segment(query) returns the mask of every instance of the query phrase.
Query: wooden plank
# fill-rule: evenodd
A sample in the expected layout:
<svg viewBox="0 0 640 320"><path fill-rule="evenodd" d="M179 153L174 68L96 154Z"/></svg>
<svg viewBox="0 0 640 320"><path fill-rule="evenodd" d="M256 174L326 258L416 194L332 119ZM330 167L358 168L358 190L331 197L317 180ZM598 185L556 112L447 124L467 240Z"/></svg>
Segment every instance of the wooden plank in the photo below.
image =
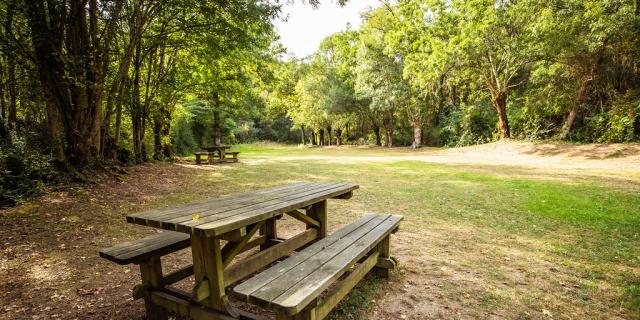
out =
<svg viewBox="0 0 640 320"><path fill-rule="evenodd" d="M375 219L374 223L378 223L383 220L379 216L373 215L365 215L352 223L338 230L321 241L315 243L296 254L277 264L277 268L273 267L266 270L239 285L234 288L235 292L242 297L247 298L255 292L301 264L314 255L323 250L328 246L340 240L340 239L366 225Z"/></svg>
<svg viewBox="0 0 640 320"><path fill-rule="evenodd" d="M172 207L155 209L133 214L127 216L127 222L132 223L137 223L145 225L145 221L150 218L157 219L168 219L170 216L187 212L192 212L205 209L211 206L239 201L247 200L253 197L273 193L306 184L310 184L307 182L296 182L290 184L280 185L263 189L239 193L219 198L196 201L178 206Z"/></svg>
<svg viewBox="0 0 640 320"><path fill-rule="evenodd" d="M253 205L292 194L315 187L314 184L306 183L284 190L278 190L264 194L260 194L250 197L227 201L223 199L216 203L211 204L207 207L197 211L185 212L169 216L165 216L146 220L149 225L170 230L176 230L178 225L194 221L200 221L208 219L208 217L213 216L230 211ZM198 219L193 219L197 215Z"/></svg>
<svg viewBox="0 0 640 320"><path fill-rule="evenodd" d="M290 314L294 314L303 309L310 301L314 299L334 282L354 263L359 260L378 245L378 243L388 236L391 232L402 220L402 216L391 216L370 232L356 241L338 255L334 257L325 263L319 268L314 269L312 273L307 276L272 301L274 305L285 310Z"/></svg>
<svg viewBox="0 0 640 320"><path fill-rule="evenodd" d="M105 254L116 255L126 252L132 251L136 249L148 246L156 245L162 243L170 243L174 241L181 240L190 238L189 236L181 233L175 232L164 232L155 234L138 239L133 240L117 244L111 247L99 250Z"/></svg>
<svg viewBox="0 0 640 320"><path fill-rule="evenodd" d="M242 228L237 229L218 236L220 239L232 242L238 242L242 240L246 235L247 234L246 227L242 227Z"/></svg>
<svg viewBox="0 0 640 320"><path fill-rule="evenodd" d="M247 192L237 195L233 195L211 200L207 203L194 208L176 208L162 214L147 217L139 221L136 218L135 223L139 223L145 225L157 225L161 228L167 228L162 226L163 221L170 224L175 224L174 220L187 222L192 219L195 214L203 217L227 210L253 204L258 203L265 199L277 198L284 192L293 192L297 190L304 190L305 188L312 187L313 183L294 183L264 190L257 190L253 192ZM171 225L168 228L171 229Z"/></svg>
<svg viewBox="0 0 640 320"><path fill-rule="evenodd" d="M167 292L155 291L151 293L151 298L153 302L178 315L184 317L196 320L236 320L236 318L220 313L208 308L191 303L183 298L177 297Z"/></svg>
<svg viewBox="0 0 640 320"><path fill-rule="evenodd" d="M301 192L323 188L323 185L313 184L303 184L292 188L288 189L266 194L251 198L248 200L235 203L228 203L204 210L197 213L199 219L193 219L193 214L182 215L172 218L163 218L162 228L169 229L176 229L181 225L195 225L210 221L213 221L229 215L229 212L235 212L244 208L246 209L259 206L263 203L281 198L298 194Z"/></svg>
<svg viewBox="0 0 640 320"><path fill-rule="evenodd" d="M185 248L190 245L190 240L189 235L175 232L165 232L158 234L120 244L113 247L99 250L99 255L104 258L122 265L133 263L138 263L152 256L162 256Z"/></svg>
<svg viewBox="0 0 640 320"><path fill-rule="evenodd" d="M294 268L289 270L269 283L259 288L251 296L264 302L271 304L277 304L282 306L282 303L277 303L278 298L282 296L286 298L293 294L289 289L296 288L298 284L304 284L303 280L321 268L335 257L344 257L351 259L352 257L344 255L345 251L360 239L370 234L387 220L390 216L377 216L364 225L356 229L335 242L330 244L325 244L323 250L317 252ZM319 243L324 243L324 241L319 241ZM353 255L357 256L358 252ZM294 307L298 307L297 303Z"/></svg>
<svg viewBox="0 0 640 320"><path fill-rule="evenodd" d="M358 185L350 185L324 190L321 192L309 195L267 206L260 207L252 211L246 212L205 224L199 225L192 228L195 232L209 236L214 236L234 229L240 226L255 223L287 212L296 209L313 204L336 195L356 189Z"/></svg>
<svg viewBox="0 0 640 320"><path fill-rule="evenodd" d="M129 222L129 218L134 218L145 219L151 217L162 217L163 214L184 210L191 210L200 208L224 199L225 200L237 199L255 194L260 194L267 193L287 188L296 185L306 183L304 182L298 182L290 184L279 185L269 188L239 193L220 198L201 200L188 203L177 206L164 208L159 208L132 214L127 216Z"/></svg>
<svg viewBox="0 0 640 320"><path fill-rule="evenodd" d="M315 309L317 319L324 319L337 304L357 285L376 264L378 259L379 253L374 251L372 254L368 256L366 260L360 264L343 280L336 284L334 288L329 290L324 300Z"/></svg>
<svg viewBox="0 0 640 320"><path fill-rule="evenodd" d="M310 229L280 243L276 244L271 247L246 258L230 266L224 273L225 281L225 285L228 286L256 272L266 266L285 256L289 255L295 250L316 239L317 237L317 230L313 229Z"/></svg>
<svg viewBox="0 0 640 320"><path fill-rule="evenodd" d="M316 194L321 194L327 190L332 190L346 186L348 184L330 184L326 185L318 184L304 187L299 190L295 190L284 192L275 197L264 201L260 201L247 206L216 212L216 214L210 214L206 213L197 220L188 219L179 223L178 231L188 232L203 225L209 224L221 220L229 218L234 216L253 212L269 206L290 201L303 197ZM234 228L229 229L233 230Z"/></svg>
<svg viewBox="0 0 640 320"><path fill-rule="evenodd" d="M168 274L163 278L163 282L165 285L169 285L180 281L194 274L193 268L193 264L188 266L184 267Z"/></svg>
<svg viewBox="0 0 640 320"><path fill-rule="evenodd" d="M295 210L287 212L287 214L296 219L306 224L307 225L317 227L315 228L320 228L320 222L312 218L298 210Z"/></svg>

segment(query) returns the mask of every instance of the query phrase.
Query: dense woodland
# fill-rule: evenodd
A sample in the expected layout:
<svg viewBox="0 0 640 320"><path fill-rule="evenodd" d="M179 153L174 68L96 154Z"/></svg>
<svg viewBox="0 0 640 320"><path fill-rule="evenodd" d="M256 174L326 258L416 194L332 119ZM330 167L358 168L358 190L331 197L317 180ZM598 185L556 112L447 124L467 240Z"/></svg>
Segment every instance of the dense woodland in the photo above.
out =
<svg viewBox="0 0 640 320"><path fill-rule="evenodd" d="M315 145L365 144L392 146L461 146L509 138L533 140L556 139L578 142L632 142L640 140L640 0L408 0L385 2L363 14L363 26L356 31L350 27L325 39L315 54L301 58L291 57L279 43L272 21L285 18L280 11L287 1L261 0L49 0L45 1L3 0L0 4L0 173L0 205L12 205L44 184L59 181L63 175L84 180L86 170L124 164L164 161L190 154L200 146L222 143L231 144L264 140Z"/></svg>

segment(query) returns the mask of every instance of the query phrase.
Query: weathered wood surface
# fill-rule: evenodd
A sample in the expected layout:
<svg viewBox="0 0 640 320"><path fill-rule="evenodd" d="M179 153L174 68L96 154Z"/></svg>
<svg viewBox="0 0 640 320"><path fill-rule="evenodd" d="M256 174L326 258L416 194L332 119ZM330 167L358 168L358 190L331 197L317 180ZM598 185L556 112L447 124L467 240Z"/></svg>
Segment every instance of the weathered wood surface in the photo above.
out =
<svg viewBox="0 0 640 320"><path fill-rule="evenodd" d="M109 248L102 249L98 252L101 257L117 263L123 265L134 263L140 263L154 256L161 256L189 247L190 243L190 238L187 234L175 232L163 232L158 234L131 241L121 243Z"/></svg>
<svg viewBox="0 0 640 320"><path fill-rule="evenodd" d="M375 248L397 228L403 216L389 215L366 215L296 254L253 277L234 288L234 292L248 301L292 315L299 313L353 265L373 250L378 254ZM372 268L374 264L369 262L368 267Z"/></svg>
<svg viewBox="0 0 640 320"><path fill-rule="evenodd" d="M127 222L202 236L217 236L282 214L296 209L303 208L330 198L335 198L351 192L359 187L355 184L343 183L315 183L299 182L240 194L171 208L158 209L127 216Z"/></svg>

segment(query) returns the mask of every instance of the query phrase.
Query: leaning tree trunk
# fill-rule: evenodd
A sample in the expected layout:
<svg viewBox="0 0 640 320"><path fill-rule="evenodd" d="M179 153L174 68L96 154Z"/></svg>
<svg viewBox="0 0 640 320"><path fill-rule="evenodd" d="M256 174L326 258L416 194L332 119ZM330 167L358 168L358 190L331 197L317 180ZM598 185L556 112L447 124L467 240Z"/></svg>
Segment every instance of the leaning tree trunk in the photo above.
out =
<svg viewBox="0 0 640 320"><path fill-rule="evenodd" d="M560 139L565 140L569 135L574 126L576 119L578 116L579 110L583 105L586 99L589 85L591 81L592 77L590 77L582 81L578 89L574 103L569 113L566 118L560 135Z"/></svg>
<svg viewBox="0 0 640 320"><path fill-rule="evenodd" d="M500 139L506 139L510 138L510 129L507 116L506 107L506 103L507 93L503 91L499 91L493 98L492 101L499 118L498 125L500 132Z"/></svg>

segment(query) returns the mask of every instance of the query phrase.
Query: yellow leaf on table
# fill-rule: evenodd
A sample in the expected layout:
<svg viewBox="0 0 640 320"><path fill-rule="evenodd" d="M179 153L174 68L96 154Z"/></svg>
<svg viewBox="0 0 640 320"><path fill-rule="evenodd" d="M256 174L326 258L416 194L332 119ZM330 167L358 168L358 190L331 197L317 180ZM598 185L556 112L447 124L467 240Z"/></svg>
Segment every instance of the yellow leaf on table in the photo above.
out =
<svg viewBox="0 0 640 320"><path fill-rule="evenodd" d="M200 219L200 215L199 214L195 214L192 219L194 220L192 221L198 221Z"/></svg>

